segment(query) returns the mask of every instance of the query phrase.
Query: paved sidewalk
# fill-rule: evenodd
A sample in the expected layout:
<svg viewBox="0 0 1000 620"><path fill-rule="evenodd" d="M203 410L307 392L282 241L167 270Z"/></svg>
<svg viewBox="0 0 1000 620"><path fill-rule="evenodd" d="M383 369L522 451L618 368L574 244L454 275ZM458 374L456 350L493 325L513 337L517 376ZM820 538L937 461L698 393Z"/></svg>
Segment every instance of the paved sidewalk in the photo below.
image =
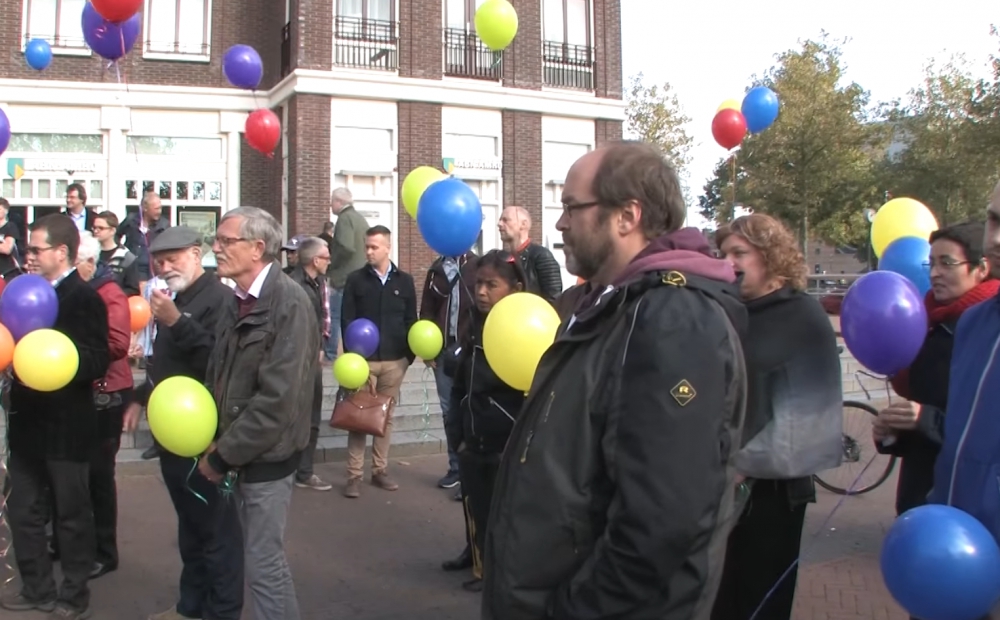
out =
<svg viewBox="0 0 1000 620"><path fill-rule="evenodd" d="M440 562L460 552L464 543L460 505L451 499L453 492L436 489L434 484L447 465L444 455L395 460L392 471L402 488L393 494L365 485L360 500L346 500L334 492L295 491L288 530L289 555L304 619L401 620L478 620L478 595L463 592L458 585L468 576L441 572ZM796 620L838 620L858 618L904 620L908 617L890 599L879 576L877 555L882 535L891 521L894 477L870 495L847 499L826 530L813 535L839 498L822 490L819 504L809 509L795 615ZM154 469L146 466L147 474L126 467L119 476L121 569L93 582L94 620L144 620L148 614L168 608L175 600L179 561L176 549L176 522L170 502ZM339 484L344 473L342 464L317 465L318 474ZM42 614L18 614L0 611L0 620L44 618Z"/></svg>

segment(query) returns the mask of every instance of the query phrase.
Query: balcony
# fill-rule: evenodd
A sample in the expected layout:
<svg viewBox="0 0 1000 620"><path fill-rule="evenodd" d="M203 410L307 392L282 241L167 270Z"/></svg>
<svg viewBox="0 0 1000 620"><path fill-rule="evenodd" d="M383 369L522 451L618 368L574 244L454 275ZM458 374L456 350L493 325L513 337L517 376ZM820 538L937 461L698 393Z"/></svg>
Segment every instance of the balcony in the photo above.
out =
<svg viewBox="0 0 1000 620"><path fill-rule="evenodd" d="M462 29L446 28L444 32L445 63L444 72L446 76L496 81L502 79L502 53L492 51L482 43L474 33L469 33Z"/></svg>
<svg viewBox="0 0 1000 620"><path fill-rule="evenodd" d="M290 28L290 22L284 25L282 29L282 37L280 53L281 55L281 76L282 78L288 75L292 70L291 51Z"/></svg>
<svg viewBox="0 0 1000 620"><path fill-rule="evenodd" d="M553 87L589 91L594 90L594 48L590 46L570 44L552 41L543 41L543 80L545 85Z"/></svg>
<svg viewBox="0 0 1000 620"><path fill-rule="evenodd" d="M355 17L336 16L335 21L335 41L334 64L338 66L387 71L396 71L398 67L398 31L396 22L374 20Z"/></svg>

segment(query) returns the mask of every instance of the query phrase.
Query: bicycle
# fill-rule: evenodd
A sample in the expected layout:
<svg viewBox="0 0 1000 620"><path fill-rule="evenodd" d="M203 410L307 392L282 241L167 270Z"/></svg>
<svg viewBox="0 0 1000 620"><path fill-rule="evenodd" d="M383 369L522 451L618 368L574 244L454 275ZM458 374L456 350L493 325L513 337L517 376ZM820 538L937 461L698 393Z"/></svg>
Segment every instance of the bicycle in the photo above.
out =
<svg viewBox="0 0 1000 620"><path fill-rule="evenodd" d="M844 400L843 462L839 467L823 472L824 479L818 473L813 476L816 483L823 488L838 495L861 495L876 489L890 477L896 465L897 456L879 454L875 448L872 438L872 424L879 411L868 403L850 400ZM862 375L885 382L886 393L891 401L891 390L888 378L859 370L854 375L865 394L867 400L871 401L871 395L860 379ZM882 467L879 461L885 459L886 463ZM829 481L836 477L839 484ZM845 478L846 482L841 481L841 475Z"/></svg>

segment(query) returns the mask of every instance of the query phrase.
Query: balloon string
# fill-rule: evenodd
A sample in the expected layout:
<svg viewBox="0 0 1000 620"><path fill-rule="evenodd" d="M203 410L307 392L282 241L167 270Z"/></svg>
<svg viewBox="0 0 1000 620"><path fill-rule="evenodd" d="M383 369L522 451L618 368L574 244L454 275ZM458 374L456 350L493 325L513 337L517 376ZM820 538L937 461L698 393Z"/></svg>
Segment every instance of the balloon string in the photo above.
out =
<svg viewBox="0 0 1000 620"><path fill-rule="evenodd" d="M775 583L765 596L748 620L756 620L766 603L775 593L780 586L799 566L801 557L813 547L819 537L827 528L833 517L852 494L862 478L874 461L881 454L874 454L862 470L850 485L842 497L836 504L810 539L806 549L800 551L799 555L784 572Z"/></svg>
<svg viewBox="0 0 1000 620"><path fill-rule="evenodd" d="M8 461L10 452L9 445L9 427L10 415L9 408L10 370L5 370L0 376L0 393L3 397L3 403L0 407L3 411L4 421L4 429L3 452L0 456L0 477L3 483L3 488L0 494L0 532L5 532L4 539L0 541L0 566L5 569L6 575L2 583L3 588L15 580L18 573L11 562L13 542L12 532L7 517L7 502L10 496L12 488L12 482L9 474Z"/></svg>
<svg viewBox="0 0 1000 620"><path fill-rule="evenodd" d="M207 505L208 501L205 497L195 491L191 485L191 479L197 470L199 461L199 457L193 457L193 465L186 478L185 485L188 491L198 499Z"/></svg>
<svg viewBox="0 0 1000 620"><path fill-rule="evenodd" d="M736 199L736 161L737 155L735 152L731 155L730 162L730 181L731 193L732 215L731 219L735 219Z"/></svg>
<svg viewBox="0 0 1000 620"><path fill-rule="evenodd" d="M421 410L424 423L421 436L421 440L429 438L429 430L431 422L431 404L429 391L427 386L429 381L434 381L434 373L432 367L426 366L421 375L422 399Z"/></svg>

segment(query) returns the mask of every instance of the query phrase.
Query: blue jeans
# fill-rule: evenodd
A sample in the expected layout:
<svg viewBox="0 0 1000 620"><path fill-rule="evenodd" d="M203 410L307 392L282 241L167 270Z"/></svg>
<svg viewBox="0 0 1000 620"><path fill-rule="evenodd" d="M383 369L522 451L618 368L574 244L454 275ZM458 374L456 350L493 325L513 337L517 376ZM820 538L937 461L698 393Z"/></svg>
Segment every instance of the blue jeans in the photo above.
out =
<svg viewBox="0 0 1000 620"><path fill-rule="evenodd" d="M434 372L435 381L441 408L443 420L446 428L452 423L457 422L460 426L460 421L454 420L450 420L450 415L459 415L458 411L453 409L451 405L451 394L453 383L452 378L446 376L442 369L442 358L439 356ZM456 446L452 446L452 442L448 442L449 473L454 472L458 472L458 456L456 452Z"/></svg>
<svg viewBox="0 0 1000 620"><path fill-rule="evenodd" d="M340 332L340 325L342 312L343 290L329 287L329 301L331 320L331 332L329 338L325 340L324 347L325 357L330 360L336 359Z"/></svg>

